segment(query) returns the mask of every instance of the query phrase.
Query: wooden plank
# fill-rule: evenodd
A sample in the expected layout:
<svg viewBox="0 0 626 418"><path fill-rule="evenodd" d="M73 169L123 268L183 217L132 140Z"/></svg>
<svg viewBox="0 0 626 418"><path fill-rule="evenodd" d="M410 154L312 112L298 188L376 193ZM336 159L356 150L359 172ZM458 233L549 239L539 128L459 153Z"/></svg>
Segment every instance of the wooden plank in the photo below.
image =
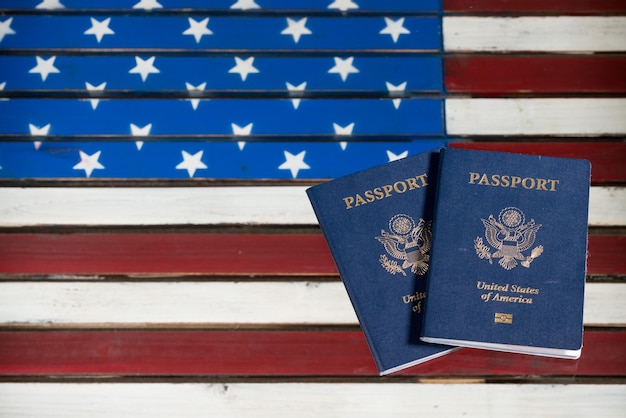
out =
<svg viewBox="0 0 626 418"><path fill-rule="evenodd" d="M533 13L583 13L587 14L600 13L617 13L626 11L626 7L621 0L555 0L548 2L537 0L443 0L443 8L445 12L487 12L498 13L502 12ZM364 11L373 12L390 12L401 13L438 12L441 2L434 0L426 0L416 3L412 0L391 0L382 3L376 0L345 1L345 4L352 3L351 7L343 12L351 13ZM258 11L297 11L301 12L312 11L320 12L325 11L339 12L341 3L332 1L322 2L315 0L301 0L296 3L286 3L281 0L263 0L258 9L252 8L247 10ZM171 11L194 8L197 12L219 11L231 11L246 10L234 8L237 0L212 0L209 9L205 0L172 0L158 4L152 11ZM135 4L126 0L104 0L85 2L81 0L66 0L61 2L66 10L110 10L116 12L123 11L130 12L139 10L133 7L140 4L139 0ZM3 0L3 7L9 9L34 12L41 0Z"/></svg>
<svg viewBox="0 0 626 418"><path fill-rule="evenodd" d="M338 51L372 51L436 52L440 50L440 20L437 16L403 17L394 20L403 30L395 37L384 30L387 25L384 16L368 17L312 17L236 16L167 16L157 15L98 17L92 19L89 15L67 16L6 15L1 22L11 19L10 26L14 33L7 34L2 41L2 47L8 51L48 51L44 55L55 55L54 51L79 53L83 48L95 51L175 51L245 52L250 53L262 51ZM421 36L406 36L416 32Z"/></svg>
<svg viewBox="0 0 626 418"><path fill-rule="evenodd" d="M342 12L342 14L363 11L396 12L400 11L421 12L435 12L439 10L441 3L437 0L422 0L417 4L412 0L389 0L382 3L378 0L340 1L299 0L297 3L281 0L245 1L231 0L213 0L209 3L205 0L178 0L142 2L138 0L134 1L124 0L92 0L86 3L82 0L62 0L59 7L56 2L43 2L39 0L2 0L3 7L14 9L35 11L35 7L39 6L37 10L48 13L51 11L64 9L86 11L94 10L103 11L124 12L187 11L184 9L193 9L198 12L205 13L209 11L227 11L239 13L266 11L280 11L284 12L293 11L326 11L335 13Z"/></svg>
<svg viewBox="0 0 626 418"><path fill-rule="evenodd" d="M334 178L387 162L404 155L410 155L445 146L446 142L443 137L408 140L396 140L380 137L363 140L347 134L321 137L291 137L286 141L253 138L245 135L255 132L254 123L247 124L241 123L230 126L234 133L242 132L232 137L214 141L192 136L172 139L142 137L140 133L150 129L151 125L133 124L128 127L129 133L134 129L138 131L137 136L114 142L90 138L82 140L49 140L50 138L27 138L41 141L35 143L22 141L0 142L0 178L20 180L27 179L91 178L160 179L218 178L223 179L315 179ZM186 152L190 156L199 157L198 164L184 164ZM97 161L99 165L79 165L84 158ZM351 125L337 125L335 129L339 132L347 132ZM292 158L297 163L301 157L303 164L287 164L288 158ZM194 103L188 103L190 110ZM203 106L203 102L199 101L198 106Z"/></svg>
<svg viewBox="0 0 626 418"><path fill-rule="evenodd" d="M591 93L622 94L626 92L626 57L622 56L548 55L454 55L444 58L445 75L446 90L451 93L468 93L492 96L512 94L520 94L540 96L544 94Z"/></svg>
<svg viewBox="0 0 626 418"><path fill-rule="evenodd" d="M223 93L240 94L247 91L258 94L261 88L266 93L288 92L288 83L295 87L306 81L302 95L325 91L354 92L371 91L388 93L387 81L396 86L406 82L405 93L439 91L441 87L441 59L435 56L364 56L355 58L353 64L360 72L358 76L350 76L345 80L327 73L335 65L333 57L305 57L297 56L267 57L253 57L253 65L264 77L250 75L243 84L240 76L228 72L237 64L233 57L214 56L192 57L155 56L154 66L161 72L146 79L154 82L142 82L141 78L129 76L128 71L137 64L134 57L80 55L56 57L55 64L59 71L48 78L44 84L27 72L37 63L35 56L0 56L0 79L7 83L3 95L11 96L12 92L31 89L39 94L69 90L66 94L88 96L86 81L94 87L106 82L100 95L132 91L144 93L162 91L170 95L182 95L197 86L202 86L202 91L194 90L195 95ZM446 85L448 92L499 95L515 93L551 94L580 92L593 93L626 93L626 82L621 76L626 70L626 58L620 56L550 55L546 56L516 55L495 56L487 55L454 55L445 57ZM203 68L202 75L197 74L197 68Z"/></svg>
<svg viewBox="0 0 626 418"><path fill-rule="evenodd" d="M597 99L563 98L501 99L480 99L450 98L445 101L446 111L446 127L449 135L548 135L571 136L620 135L626 133L626 99L620 98Z"/></svg>
<svg viewBox="0 0 626 418"><path fill-rule="evenodd" d="M601 184L607 182L622 182L626 180L626 165L623 160L626 155L626 142L577 142L571 140L566 142L521 142L513 141L509 142L499 141L465 142L451 142L449 147L502 152L541 155L569 158L588 159L592 166L592 184Z"/></svg>
<svg viewBox="0 0 626 418"><path fill-rule="evenodd" d="M177 56L157 55L151 63L159 72L148 76L144 82L140 76L128 72L137 65L135 56L99 56L82 54L78 56L57 56L53 63L59 72L50 74L43 84L40 77L35 77L28 71L36 66L36 56L12 55L0 56L0 79L7 83L2 93L10 97L14 91L33 90L40 95L53 93L86 97L94 97L115 94L128 96L132 93L139 95L160 93L171 98L186 95L191 91L198 97L204 94L208 99L213 94L236 96L246 92L250 95L267 95L291 92L305 96L327 91L353 96L367 92L387 95L389 91L386 81L397 87L405 83L404 90L394 94L422 92L439 92L442 87L441 59L433 55L389 56L385 54L353 57L352 66L360 72L349 75L344 81L340 75L328 72L337 65L333 56L313 56L291 55L250 57L249 53L238 58L250 63L258 72L248 74L244 83L239 73L229 72L236 67L237 61L234 56L214 55L190 56L181 54ZM349 59L342 55L341 60ZM142 55L141 60L149 59Z"/></svg>
<svg viewBox="0 0 626 418"><path fill-rule="evenodd" d="M348 137L337 137L329 141L268 142L264 140L208 142L202 140L178 139L174 141L157 141L145 138L139 151L136 143L101 141L49 141L41 143L37 150L32 143L20 142L0 142L0 179L86 178L86 169L73 168L81 161L80 150L90 156L100 151L99 163L105 168L94 169L90 174L90 178L126 178L145 179L190 178L261 179L283 178L316 179L334 178L387 162L400 155L411 155L447 145L443 138L433 139L425 138L409 141L361 141ZM534 141L530 142L512 141L465 142L456 138L448 142L451 147L465 147L497 151L527 153L586 159L592 162L592 185L603 185L607 182L620 182L626 180L626 167L623 163L623 158L626 154L626 143L619 141L608 142L598 139L588 142L578 142L574 139L557 142ZM208 168L200 168L193 172L177 166L183 162L182 150L193 155L202 150L201 162ZM281 165L286 162L285 151L296 156L304 150L303 161L309 168L292 171Z"/></svg>
<svg viewBox="0 0 626 418"><path fill-rule="evenodd" d="M262 187L150 187L100 188L96 187L62 188L56 187L32 188L0 187L0 227L16 227L41 225L203 225L237 224L292 225L317 225L317 221L305 193L306 186L266 186ZM598 187L591 187L589 226L626 226L626 187Z"/></svg>
<svg viewBox="0 0 626 418"><path fill-rule="evenodd" d="M478 51L502 52L509 51L580 52L590 52L594 51L613 52L625 51L626 47L623 41L626 37L626 17L464 17L452 16L443 18L444 50L449 52Z"/></svg>
<svg viewBox="0 0 626 418"><path fill-rule="evenodd" d="M298 225L315 224L316 219L305 194L306 187L301 186L271 187L228 187L192 188L161 187L137 188L67 188L53 188L31 189L6 188L0 189L0 219L3 226L48 225L60 224L95 225L202 224L294 224Z"/></svg>
<svg viewBox="0 0 626 418"><path fill-rule="evenodd" d="M122 274L143 275L290 275L338 275L337 271L322 234L113 234L100 234L0 234L0 271L4 273L33 274L67 274L90 275Z"/></svg>
<svg viewBox="0 0 626 418"><path fill-rule="evenodd" d="M36 331L0 332L0 376L128 376L379 376L363 335L360 331L318 331L312 332L290 331L154 331L118 330L114 331ZM623 355L626 345L626 332L586 331L584 338L584 347L581 358L576 361L473 349L462 349L398 373L407 376L503 376L522 375L545 376L626 376L626 360Z"/></svg>
<svg viewBox="0 0 626 418"><path fill-rule="evenodd" d="M111 383L90 384L80 383L0 383L0 413L9 416L40 417L62 416L67 417L119 417L133 411L133 415L143 417L165 417L180 416L193 417L218 416L226 418L247 416L266 417L317 417L321 416L364 417L397 416L415 414L416 408L434 417L466 416L471 417L500 417L525 418L529 416L559 417L568 416L621 416L626 406L626 386L617 384L594 385L586 384L562 384L548 385L526 384L458 384L354 383L240 383L217 382L213 383L158 383L152 384L130 383L121 384Z"/></svg>
<svg viewBox="0 0 626 418"><path fill-rule="evenodd" d="M108 275L132 275L136 277L160 275L242 275L284 276L289 275L339 275L322 234L266 234L132 233L33 234L11 233L1 233L0 238L0 274L41 275L48 277L72 275L101 277ZM612 235L590 235L589 240L589 255L587 269L588 275L626 275L626 236Z"/></svg>
<svg viewBox="0 0 626 418"><path fill-rule="evenodd" d="M444 12L471 13L502 13L539 14L559 13L566 14L603 14L622 13L626 12L626 6L622 0L553 0L548 2L541 0L443 0L443 4Z"/></svg>
<svg viewBox="0 0 626 418"><path fill-rule="evenodd" d="M179 327L187 325L210 328L215 327L251 325L316 325L320 324L357 325L357 320L342 282L306 282L117 282L0 282L0 323L5 326L68 327L129 327L146 326ZM623 302L626 295L626 283L592 283L586 285L584 320L586 325L603 326L626 326L626 307Z"/></svg>
<svg viewBox="0 0 626 418"><path fill-rule="evenodd" d="M150 125L149 135L219 135L233 137L233 123L243 127L253 123L252 135L280 136L321 134L335 135L335 123L343 127L355 123L350 130L353 135L443 135L442 98L417 98L405 99L397 109L392 99L321 99L304 101L295 109L290 99L215 99L206 101L193 110L188 101L177 99L112 99L100 102L95 112L88 101L72 99L13 99L0 102L0 135L31 135L31 125L39 127L49 125L46 135L76 136L113 135L131 136L131 124L141 127ZM365 119L362 115L377 115ZM339 78L339 74L328 74ZM169 115L165 119L158 115Z"/></svg>

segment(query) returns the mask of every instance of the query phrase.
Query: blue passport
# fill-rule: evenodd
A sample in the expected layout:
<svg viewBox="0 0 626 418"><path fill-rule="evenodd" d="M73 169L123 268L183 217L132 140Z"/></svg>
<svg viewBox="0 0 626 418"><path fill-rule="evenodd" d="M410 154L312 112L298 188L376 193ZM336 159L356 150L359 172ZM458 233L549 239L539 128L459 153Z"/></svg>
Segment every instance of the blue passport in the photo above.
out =
<svg viewBox="0 0 626 418"><path fill-rule="evenodd" d="M452 350L452 347L423 343L420 339L427 279L430 268L431 233L436 181L438 150L419 154L364 170L310 187L307 192L321 229L346 289L380 374L389 374L440 356Z"/></svg>
<svg viewBox="0 0 626 418"><path fill-rule="evenodd" d="M590 162L583 160L456 149L443 149L440 158L440 168L435 217L433 221L433 244L422 340L428 342L564 358L577 358L581 355L583 332L583 307L586 265L590 171Z"/></svg>

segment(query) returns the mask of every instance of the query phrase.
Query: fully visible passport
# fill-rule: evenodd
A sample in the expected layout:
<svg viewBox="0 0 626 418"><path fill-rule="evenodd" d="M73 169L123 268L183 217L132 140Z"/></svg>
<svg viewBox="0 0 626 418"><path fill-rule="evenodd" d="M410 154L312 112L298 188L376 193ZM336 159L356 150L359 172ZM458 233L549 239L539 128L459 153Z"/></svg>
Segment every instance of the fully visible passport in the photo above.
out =
<svg viewBox="0 0 626 418"><path fill-rule="evenodd" d="M307 189L307 193L330 251L346 289L380 374L389 374L440 356L450 351L452 347L423 343L420 339L424 301L426 297L426 282L430 268L431 232L436 181L438 152L433 151L412 156L328 181Z"/></svg>
<svg viewBox="0 0 626 418"><path fill-rule="evenodd" d="M433 227L433 241L431 269L422 335L423 341L461 346L566 358L577 358L581 355L583 332L583 309L586 266L590 165L588 161L560 158L444 148L441 153L439 181Z"/></svg>

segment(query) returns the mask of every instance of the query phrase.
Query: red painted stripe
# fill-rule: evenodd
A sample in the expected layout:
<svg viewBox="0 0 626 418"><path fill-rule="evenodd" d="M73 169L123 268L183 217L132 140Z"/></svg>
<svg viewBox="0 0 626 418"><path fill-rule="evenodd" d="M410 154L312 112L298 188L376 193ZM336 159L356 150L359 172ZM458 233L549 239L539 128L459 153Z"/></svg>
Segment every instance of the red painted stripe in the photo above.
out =
<svg viewBox="0 0 626 418"><path fill-rule="evenodd" d="M350 375L369 376L378 374L361 331L316 332L268 331L55 331L21 332L0 332L0 375L9 376L119 375L168 376L226 375L267 376ZM582 357L576 361L495 352L482 350L464 349L401 372L405 375L444 376L454 375L473 376L490 376L497 375L626 376L626 332L585 332Z"/></svg>
<svg viewBox="0 0 626 418"><path fill-rule="evenodd" d="M623 256L626 254L626 235L620 235L606 236L590 235L588 242L588 251L587 270L588 274L624 274L626 266L626 257ZM598 249L602 247L601 251Z"/></svg>
<svg viewBox="0 0 626 418"><path fill-rule="evenodd" d="M496 13L553 13L576 14L591 14L626 13L626 3L622 0L510 0L443 0L443 8L445 12Z"/></svg>
<svg viewBox="0 0 626 418"><path fill-rule="evenodd" d="M34 234L6 233L0 235L0 273L25 274L74 274L78 275L141 274L181 275L190 274L229 275L337 275L337 271L323 237L315 234L282 235L260 234L190 234L135 233L131 234ZM592 235L589 240L589 251L588 274L626 274L626 236Z"/></svg>
<svg viewBox="0 0 626 418"><path fill-rule="evenodd" d="M449 147L491 151L505 152L573 158L586 159L590 161L592 166L592 183L597 185L606 182L626 182L626 142L592 142L461 142L451 143Z"/></svg>
<svg viewBox="0 0 626 418"><path fill-rule="evenodd" d="M626 56L529 56L518 55L494 56L482 56L459 55L445 58L445 88L451 93L471 93L475 95L496 96L511 94L527 94L531 93L535 96L543 94L586 93L603 93L618 94L626 92Z"/></svg>
<svg viewBox="0 0 626 418"><path fill-rule="evenodd" d="M0 234L0 271L7 273L50 274L213 274L227 275L268 274L274 275L293 274L338 274L322 235L258 234L195 234L189 233L157 234L143 233L119 234L90 234Z"/></svg>

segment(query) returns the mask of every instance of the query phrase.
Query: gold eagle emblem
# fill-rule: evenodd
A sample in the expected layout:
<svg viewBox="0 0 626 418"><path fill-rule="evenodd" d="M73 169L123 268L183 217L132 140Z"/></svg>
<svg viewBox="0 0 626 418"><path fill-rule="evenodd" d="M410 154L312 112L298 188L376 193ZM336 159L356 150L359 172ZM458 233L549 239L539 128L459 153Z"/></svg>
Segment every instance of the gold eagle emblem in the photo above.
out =
<svg viewBox="0 0 626 418"><path fill-rule="evenodd" d="M488 219L481 219L485 229L485 237L491 248L484 244L482 237L477 237L474 241L474 247L479 258L488 260L491 265L493 259L499 259L498 264L506 270L510 270L517 266L519 261L522 266L528 268L533 260L543 254L543 245L538 245L527 256L522 253L531 248L535 242L537 232L542 225L536 224L534 218L525 224L525 214L517 207L507 207L501 210L497 220L493 215L489 215ZM491 249L496 249L492 254Z"/></svg>
<svg viewBox="0 0 626 418"><path fill-rule="evenodd" d="M425 275L428 270L429 254L431 243L431 221L426 221L420 218L417 224L409 215L403 214L397 214L390 219L389 224L389 232L381 230L380 236L375 237L378 241L382 243L388 255L394 258L395 260L389 259L386 254L380 255L379 260L381 265L385 270L394 275L397 273L407 276L405 269L409 268L412 273L419 275ZM400 260L401 264L396 260Z"/></svg>

